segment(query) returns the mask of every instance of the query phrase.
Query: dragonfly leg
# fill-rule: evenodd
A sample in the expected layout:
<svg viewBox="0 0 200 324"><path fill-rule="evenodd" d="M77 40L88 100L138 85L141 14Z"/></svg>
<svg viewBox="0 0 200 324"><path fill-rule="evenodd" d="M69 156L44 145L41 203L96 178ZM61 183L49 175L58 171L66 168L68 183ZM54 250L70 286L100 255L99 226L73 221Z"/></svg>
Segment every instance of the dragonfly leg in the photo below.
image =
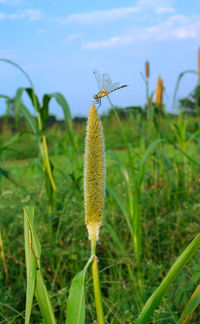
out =
<svg viewBox="0 0 200 324"><path fill-rule="evenodd" d="M97 107L97 111L101 105L101 99L98 99L94 101L94 103Z"/></svg>
<svg viewBox="0 0 200 324"><path fill-rule="evenodd" d="M97 106L97 110L100 108L101 104L101 99L100 99L96 102Z"/></svg>

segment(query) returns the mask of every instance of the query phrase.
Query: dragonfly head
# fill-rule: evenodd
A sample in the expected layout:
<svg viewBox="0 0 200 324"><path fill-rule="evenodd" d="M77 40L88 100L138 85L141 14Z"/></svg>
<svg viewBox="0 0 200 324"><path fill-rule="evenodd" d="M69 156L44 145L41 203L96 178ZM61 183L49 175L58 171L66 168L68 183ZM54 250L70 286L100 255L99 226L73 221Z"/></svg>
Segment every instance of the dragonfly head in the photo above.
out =
<svg viewBox="0 0 200 324"><path fill-rule="evenodd" d="M99 98L97 94L96 94L92 97L96 100L100 99Z"/></svg>

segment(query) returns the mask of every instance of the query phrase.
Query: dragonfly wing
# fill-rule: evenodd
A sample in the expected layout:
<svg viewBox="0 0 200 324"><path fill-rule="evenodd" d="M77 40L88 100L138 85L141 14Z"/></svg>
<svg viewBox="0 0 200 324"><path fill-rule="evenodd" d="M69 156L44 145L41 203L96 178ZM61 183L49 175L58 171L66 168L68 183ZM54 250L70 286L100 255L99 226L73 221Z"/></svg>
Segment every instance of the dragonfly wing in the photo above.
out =
<svg viewBox="0 0 200 324"><path fill-rule="evenodd" d="M103 90L110 91L112 84L111 79L108 73L104 73L103 76Z"/></svg>
<svg viewBox="0 0 200 324"><path fill-rule="evenodd" d="M93 72L96 79L99 90L102 90L103 88L103 86L104 84L102 75L96 70L93 71Z"/></svg>
<svg viewBox="0 0 200 324"><path fill-rule="evenodd" d="M120 87L120 82L116 82L112 84L111 87L110 91L114 91L116 89Z"/></svg>

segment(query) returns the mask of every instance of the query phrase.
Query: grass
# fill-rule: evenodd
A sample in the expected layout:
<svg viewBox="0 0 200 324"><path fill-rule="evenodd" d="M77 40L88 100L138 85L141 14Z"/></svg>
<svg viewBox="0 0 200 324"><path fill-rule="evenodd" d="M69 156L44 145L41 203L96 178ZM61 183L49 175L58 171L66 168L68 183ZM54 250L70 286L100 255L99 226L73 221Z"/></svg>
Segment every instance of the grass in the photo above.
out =
<svg viewBox="0 0 200 324"><path fill-rule="evenodd" d="M131 198L134 194L133 175L130 159L116 120L103 120L106 148L107 174L107 188L104 224L101 230L100 241L97 247L97 255L100 260L99 267L106 323L134 323L141 309L142 305L157 287L175 260L199 232L199 166L192 161L199 161L199 136L193 139L186 151L190 159L173 145L179 145L177 133L167 119L163 119L162 136L165 142L157 146L150 154L145 164L144 179L141 187L139 200L142 229L142 248L140 262L142 278L142 293L140 301L136 293L139 289L137 275L137 257L134 252L133 243L122 206L126 208L128 218L131 214ZM67 296L72 278L86 263L90 253L90 249L84 223L83 194L83 151L85 131L83 127L77 130L80 168L74 174L74 164L67 147L61 147L65 133L55 128L48 131L47 138L52 148L49 150L54 167L57 189L55 206L50 218L48 212L48 200L45 192L43 175L37 162L37 153L29 156L30 148L30 134L25 134L23 138L23 152L21 152L19 143L13 145L12 157L6 151L2 158L2 163L25 187L27 192L2 178L0 210L1 231L10 284L7 286L4 272L0 270L0 323L23 323L25 304L25 266L23 228L23 214L22 210L25 205L36 205L36 229L42 248L42 269L58 323L64 323ZM199 253L197 253L186 266L169 289L151 318L151 323L176 323L183 309L196 287L199 279ZM129 146L136 175L138 175L139 165L146 151L147 144L146 131L147 126L146 121L138 122L132 115L121 123ZM94 323L96 317L92 285L92 276L90 270L86 276L86 323ZM197 131L198 117L187 118L186 140ZM36 323L43 322L35 299L31 320ZM157 137L153 124L149 124L151 137L150 143ZM190 323L196 323L200 314L197 310ZM59 150L55 152L52 138L59 144ZM177 129L179 121L175 117L171 122ZM1 138L2 143L6 141L6 132Z"/></svg>

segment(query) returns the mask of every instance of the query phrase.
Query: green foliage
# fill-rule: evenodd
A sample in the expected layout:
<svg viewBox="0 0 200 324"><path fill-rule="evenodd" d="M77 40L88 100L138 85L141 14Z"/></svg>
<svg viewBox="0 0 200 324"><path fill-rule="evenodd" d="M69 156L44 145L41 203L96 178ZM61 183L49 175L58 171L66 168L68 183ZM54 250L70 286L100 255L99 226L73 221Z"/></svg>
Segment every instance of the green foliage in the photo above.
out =
<svg viewBox="0 0 200 324"><path fill-rule="evenodd" d="M134 118L131 114L120 123L126 139L125 143L119 130L117 119L103 118L105 137L107 151L107 190L104 223L102 227L101 240L97 247L97 254L100 260L100 272L106 323L125 322L134 324L141 309L141 302L137 291L138 283L136 260L137 255L133 252L132 225L134 218L133 206L135 186L134 178L140 185L139 205L142 231L140 264L142 284L142 298L143 304L156 289L175 260L199 232L199 197L200 187L198 174L199 136L195 117L187 117L187 123L174 117L169 120L162 117L162 132L157 133L153 123ZM55 310L56 319L60 324L65 322L66 301L72 277L83 268L89 255L87 248L87 234L84 224L82 183L83 161L82 157L84 138L84 125L81 127L75 126L79 154L80 170L72 177L74 166L73 156L66 155L66 151L59 146L58 154L54 155L53 145L50 151L55 174L58 180L57 187L56 206L52 211L52 217L48 218L48 203L44 188L42 166L34 159L18 160L12 159L4 161L3 167L27 188L25 192L2 178L1 209L0 223L11 288L6 287L4 274L0 272L1 297L0 314L9 321L14 320L23 323L25 303L25 276L23 239L22 206L32 204L37 205L36 224L43 251L41 258L45 281ZM198 262L198 257L193 257L166 292L165 298L152 316L152 320L164 323L176 323L197 285L196 277L193 277L194 269ZM91 279L88 273L85 278L86 294L86 323L90 323L96 319ZM61 145L65 134L58 126L48 130L48 137ZM24 143L24 153L29 152L30 134L26 133L8 146L13 149L12 154L19 154L14 150L23 137ZM40 323L42 318L39 310L33 301L31 317L33 322ZM148 140L150 150L146 147L146 130L148 126L151 136ZM9 130L6 138L5 132L0 138L3 143L9 142ZM194 320L199 318L198 308L193 315ZM128 153L126 146L128 144L130 152ZM5 149L2 154L6 156ZM16 149L20 152L20 146Z"/></svg>
<svg viewBox="0 0 200 324"><path fill-rule="evenodd" d="M170 116L163 112L158 112L147 89L148 109L147 119L141 107L122 109L113 107L108 115L102 117L104 127L107 158L107 178L105 214L101 235L101 240L97 246L97 254L100 260L101 283L106 323L143 323L147 321L162 323L181 323L186 316L197 323L200 316L198 307L200 299L198 282L199 278L198 255L194 255L199 246L199 205L200 193L199 171L200 135L198 117L187 116L181 113L177 116ZM40 102L35 93L32 82L24 70L13 62L4 59L1 61L14 65L27 77L29 87L17 89L15 98L0 95L7 101L15 104L15 125L10 129L9 124L1 124L3 131L0 137L0 150L1 158L0 177L1 183L0 224L5 256L4 262L7 266L10 283L8 287L3 266L0 272L0 323L28 323L31 315L31 321L41 323L41 312L46 323L64 323L66 318L66 303L68 295L67 323L73 322L91 324L96 318L91 276L86 272L87 267L79 274L88 259L87 234L84 224L82 183L83 179L83 157L85 130L84 120L79 124L72 121L69 105L61 93L45 94ZM59 124L47 129L52 98L61 106L65 119L65 129L61 129ZM24 255L22 206L37 205L36 222L38 237L34 225L34 209L26 206L24 221L25 235L26 269ZM23 103L23 95L28 96L36 112L36 120ZM178 78L174 96L175 102L182 77L188 73L196 74L196 71L185 71ZM199 84L195 89L193 100L198 107ZM25 287L25 268L27 272L27 287ZM38 147L41 159L38 159ZM56 178L56 196L54 188ZM50 218L48 211L51 206ZM39 240L42 244L42 253ZM55 314L51 302L54 306Z"/></svg>

